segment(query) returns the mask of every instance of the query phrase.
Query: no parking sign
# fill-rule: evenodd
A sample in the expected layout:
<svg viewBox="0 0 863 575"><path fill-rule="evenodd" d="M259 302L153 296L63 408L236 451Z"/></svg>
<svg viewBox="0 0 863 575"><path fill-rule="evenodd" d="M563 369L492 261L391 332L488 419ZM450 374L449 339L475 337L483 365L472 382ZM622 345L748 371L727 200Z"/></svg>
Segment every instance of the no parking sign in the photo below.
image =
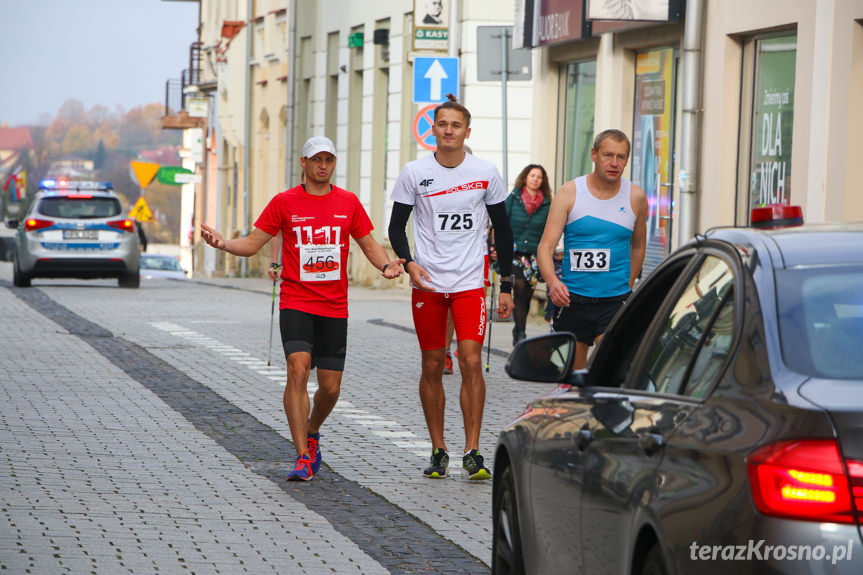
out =
<svg viewBox="0 0 863 575"><path fill-rule="evenodd" d="M434 123L434 109L440 104L432 103L420 109L415 118L413 125L413 134L417 142L423 147L432 151L436 151L436 139L432 131Z"/></svg>

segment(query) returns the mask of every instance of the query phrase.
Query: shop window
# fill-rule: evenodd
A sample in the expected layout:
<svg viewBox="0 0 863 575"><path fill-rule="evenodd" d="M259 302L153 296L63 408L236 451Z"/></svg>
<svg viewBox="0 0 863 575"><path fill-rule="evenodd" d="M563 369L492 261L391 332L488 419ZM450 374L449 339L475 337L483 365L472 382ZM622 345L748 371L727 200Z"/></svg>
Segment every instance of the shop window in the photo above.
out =
<svg viewBox="0 0 863 575"><path fill-rule="evenodd" d="M647 242L643 273L647 276L671 251L671 219L673 215L673 179L674 165L676 71L678 62L677 51L674 47L665 47L637 53L636 60L631 164L631 180L645 191L648 203L647 225Z"/></svg>
<svg viewBox="0 0 863 575"><path fill-rule="evenodd" d="M563 181L569 181L577 177L590 173L593 169L590 154L593 142L596 82L596 61L590 61L569 63L565 67L565 91L563 148L564 152L563 165Z"/></svg>
<svg viewBox="0 0 863 575"><path fill-rule="evenodd" d="M741 143L742 170L738 191L738 224L747 224L751 208L772 204L789 204L791 195L791 166L795 92L794 93L797 40L796 32L757 36L744 46L743 100L741 104L741 134L744 139Z"/></svg>

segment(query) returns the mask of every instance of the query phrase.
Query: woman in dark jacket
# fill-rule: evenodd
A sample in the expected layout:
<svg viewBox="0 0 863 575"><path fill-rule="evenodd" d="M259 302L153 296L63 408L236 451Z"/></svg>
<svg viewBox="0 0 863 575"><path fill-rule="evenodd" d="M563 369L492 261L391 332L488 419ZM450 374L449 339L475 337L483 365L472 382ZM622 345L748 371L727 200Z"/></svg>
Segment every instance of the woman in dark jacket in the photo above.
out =
<svg viewBox="0 0 863 575"><path fill-rule="evenodd" d="M536 259L537 248L543 233L551 201L551 191L546 171L540 164L529 164L524 168L516 179L514 189L505 201L514 240L513 271L514 279L513 288L514 312L513 345L526 337L526 320L536 282L541 280Z"/></svg>

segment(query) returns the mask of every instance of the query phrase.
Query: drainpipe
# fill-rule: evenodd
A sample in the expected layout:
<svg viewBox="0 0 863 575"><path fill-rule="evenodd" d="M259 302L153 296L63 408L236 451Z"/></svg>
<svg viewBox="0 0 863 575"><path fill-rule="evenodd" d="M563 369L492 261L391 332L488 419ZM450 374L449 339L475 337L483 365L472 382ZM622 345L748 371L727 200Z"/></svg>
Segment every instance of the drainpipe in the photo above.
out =
<svg viewBox="0 0 863 575"><path fill-rule="evenodd" d="M293 188L292 175L294 167L294 140L295 84L295 64L297 45L297 20L298 0L290 0L290 13L289 37L287 49L288 69L287 86L288 90L286 112L285 145L285 189Z"/></svg>
<svg viewBox="0 0 863 575"><path fill-rule="evenodd" d="M460 45L460 30L459 9L458 0L450 0L449 29L448 56L451 57L459 57ZM460 96L463 102L464 97ZM461 79L458 80L461 84ZM461 85L458 86L461 90Z"/></svg>
<svg viewBox="0 0 863 575"><path fill-rule="evenodd" d="M696 235L697 207L696 190L699 178L698 166L699 162L700 125L702 111L702 51L704 20L704 0L687 0L686 5L684 39L683 43L682 82L683 80L681 163L679 173L680 207L679 232L680 238L678 246L692 239Z"/></svg>
<svg viewBox="0 0 863 575"><path fill-rule="evenodd" d="M253 36L252 23L252 0L246 0L247 4L246 33L246 59L244 89L244 143L243 162L244 166L243 221L242 236L246 237L249 233L250 188L251 174L250 157L251 121L250 117L251 75L251 68L252 64L251 53ZM240 259L241 267L241 277L247 277L248 258L244 257Z"/></svg>

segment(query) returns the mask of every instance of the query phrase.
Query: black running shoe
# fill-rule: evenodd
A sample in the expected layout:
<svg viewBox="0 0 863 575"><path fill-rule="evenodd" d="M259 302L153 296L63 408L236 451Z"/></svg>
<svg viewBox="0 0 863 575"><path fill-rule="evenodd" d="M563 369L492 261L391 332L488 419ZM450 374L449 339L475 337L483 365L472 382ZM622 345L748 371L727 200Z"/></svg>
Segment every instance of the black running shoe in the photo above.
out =
<svg viewBox="0 0 863 575"><path fill-rule="evenodd" d="M484 465L484 460L483 456L479 454L478 450L471 450L463 456L463 471L469 480L487 480L492 478L491 473Z"/></svg>
<svg viewBox="0 0 863 575"><path fill-rule="evenodd" d="M430 466L424 470L423 475L428 478L433 478L437 479L446 477L449 458L447 452L441 448L434 448L430 460Z"/></svg>

